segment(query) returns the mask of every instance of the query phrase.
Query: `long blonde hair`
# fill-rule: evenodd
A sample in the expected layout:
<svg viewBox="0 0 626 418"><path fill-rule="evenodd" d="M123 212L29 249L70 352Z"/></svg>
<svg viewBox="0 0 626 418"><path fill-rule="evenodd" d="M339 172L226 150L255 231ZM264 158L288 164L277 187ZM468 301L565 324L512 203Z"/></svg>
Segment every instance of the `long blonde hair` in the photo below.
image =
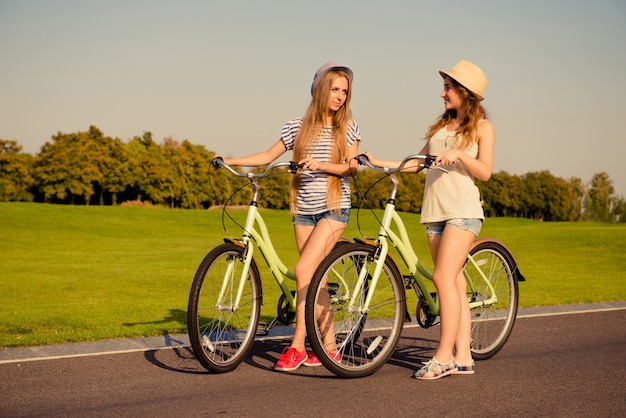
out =
<svg viewBox="0 0 626 418"><path fill-rule="evenodd" d="M332 120L332 137L334 145L330 163L343 163L347 157L347 132L351 119L351 112L350 108L351 92L350 80L345 72L333 70L324 75L314 90L312 99L304 117L302 124L296 136L293 152L293 160L297 161L312 155L318 143L326 122L329 106L331 88L335 80L340 77L348 79L348 91L345 103L334 114ZM340 212L341 192L341 176L327 175L327 205L331 211ZM301 182L301 175L297 174L292 177L290 190L291 194L290 208L293 214L296 210L298 193Z"/></svg>
<svg viewBox="0 0 626 418"><path fill-rule="evenodd" d="M477 132L479 122L487 117L486 113L478 98L462 85L450 77L450 79L454 87L458 92L462 100L460 112L466 116L461 123L457 131L457 138L461 139L455 143L455 148L468 149L479 140ZM444 127L457 116L457 109L448 109L427 130L425 139L430 140L440 129Z"/></svg>

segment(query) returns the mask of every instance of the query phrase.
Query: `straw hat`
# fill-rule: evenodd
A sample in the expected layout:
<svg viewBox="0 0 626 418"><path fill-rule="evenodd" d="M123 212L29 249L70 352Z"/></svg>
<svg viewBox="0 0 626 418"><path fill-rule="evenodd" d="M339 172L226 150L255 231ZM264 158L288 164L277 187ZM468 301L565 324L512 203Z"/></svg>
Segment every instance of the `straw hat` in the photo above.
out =
<svg viewBox="0 0 626 418"><path fill-rule="evenodd" d="M316 87L319 82L328 72L333 71L343 71L347 75L350 85L352 84L353 80L353 72L350 68L343 66L339 66L332 62L327 62L316 71L311 87L311 94L313 95Z"/></svg>
<svg viewBox="0 0 626 418"><path fill-rule="evenodd" d="M488 82L487 78L481 69L471 62L464 60L460 60L449 72L439 71L440 74L444 79L447 75L466 88L476 96L481 101L484 99L483 94L487 86Z"/></svg>

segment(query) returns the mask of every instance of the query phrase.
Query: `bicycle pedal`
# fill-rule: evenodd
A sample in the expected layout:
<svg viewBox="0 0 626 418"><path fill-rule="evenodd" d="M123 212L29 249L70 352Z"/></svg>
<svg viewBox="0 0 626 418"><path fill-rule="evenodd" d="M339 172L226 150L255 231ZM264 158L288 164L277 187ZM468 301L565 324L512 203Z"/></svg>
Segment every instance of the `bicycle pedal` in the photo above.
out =
<svg viewBox="0 0 626 418"><path fill-rule="evenodd" d="M330 281L327 285L328 291L331 296L335 295L339 288L340 287L338 283L330 283Z"/></svg>
<svg viewBox="0 0 626 418"><path fill-rule="evenodd" d="M405 289L413 289L414 284L412 278L413 280L413 277L409 275L404 275L403 278Z"/></svg>

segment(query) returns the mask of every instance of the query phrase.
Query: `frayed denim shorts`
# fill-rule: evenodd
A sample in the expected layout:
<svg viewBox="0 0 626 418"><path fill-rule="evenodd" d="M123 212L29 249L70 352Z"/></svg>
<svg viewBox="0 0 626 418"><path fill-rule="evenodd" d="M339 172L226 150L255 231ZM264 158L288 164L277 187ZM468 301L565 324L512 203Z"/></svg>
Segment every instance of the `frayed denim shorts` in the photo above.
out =
<svg viewBox="0 0 626 418"><path fill-rule="evenodd" d="M438 236L442 235L443 231L446 226L450 226L473 233L477 237L482 227L483 220L476 218L456 218L445 221L429 223L424 224L427 236Z"/></svg>
<svg viewBox="0 0 626 418"><path fill-rule="evenodd" d="M350 217L350 208L342 208L339 213L332 211L326 211L318 214L308 215L301 214L297 214L293 217L292 222L295 225L311 226L315 226L324 219L328 219L340 222L346 225L348 224Z"/></svg>

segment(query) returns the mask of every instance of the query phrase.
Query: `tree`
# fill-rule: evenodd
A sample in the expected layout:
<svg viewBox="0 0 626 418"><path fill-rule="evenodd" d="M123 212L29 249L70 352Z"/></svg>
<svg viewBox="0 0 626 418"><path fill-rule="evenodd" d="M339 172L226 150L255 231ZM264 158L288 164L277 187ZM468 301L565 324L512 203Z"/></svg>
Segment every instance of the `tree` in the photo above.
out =
<svg viewBox="0 0 626 418"><path fill-rule="evenodd" d="M164 156L168 160L169 176L172 182L172 194L169 198L169 203L171 207L191 208L200 208L205 203L209 201L208 188L209 190L208 177L208 173L212 155L202 146L195 146L186 140L181 144L173 138L166 138L163 143L162 147Z"/></svg>
<svg viewBox="0 0 626 418"><path fill-rule="evenodd" d="M614 194L614 190L612 182L606 172L595 173L592 179L588 195L588 196L585 202L585 211L587 220L601 222L613 222L611 199Z"/></svg>
<svg viewBox="0 0 626 418"><path fill-rule="evenodd" d="M399 181L397 204L396 206L399 211L411 213L420 213L421 211L423 196L425 181L425 174L421 172L419 173L399 173L397 177ZM387 193L386 197L388 197L388 188Z"/></svg>
<svg viewBox="0 0 626 418"><path fill-rule="evenodd" d="M617 223L626 223L626 203L622 197L614 196L612 200L612 213L613 221Z"/></svg>
<svg viewBox="0 0 626 418"><path fill-rule="evenodd" d="M288 210L290 207L290 188L291 174L287 173L279 173L275 172L275 174L263 179L262 192L259 198L259 203L261 207L275 209Z"/></svg>
<svg viewBox="0 0 626 418"><path fill-rule="evenodd" d="M384 208L388 199L389 193L389 184L386 176L366 168L360 168L357 174L352 181L353 185L352 190L352 200L353 206L377 209Z"/></svg>
<svg viewBox="0 0 626 418"><path fill-rule="evenodd" d="M250 192L248 179L234 177L224 170L216 170L209 165L215 153L186 141L180 142L172 138L165 138L161 146L155 143L150 132L135 137L127 144L116 138L106 137L96 126L90 126L88 131L67 134L59 132L46 143L35 157L23 153L16 141L0 140L0 200L42 200L46 202L89 204L102 204L134 199L181 208L201 208L219 204L240 205L249 204ZM494 174L489 182L476 181L484 202L485 216L517 216L548 221L571 221L626 222L626 206L623 197L615 195L612 182L607 173L596 173L588 185L576 177L566 180L553 176L548 170L518 176L502 171ZM358 175L352 179L351 205L383 210L388 199L389 185L385 175L366 169L359 169ZM412 174L404 173L397 176L399 183L396 206L399 211L420 213L425 180L424 173ZM289 174L271 176L264 180L259 202L263 207L286 210L289 206ZM256 167L254 171L264 170L268 167Z"/></svg>
<svg viewBox="0 0 626 418"><path fill-rule="evenodd" d="M573 176L570 180L573 192L572 211L575 215L574 220L579 221L584 219L584 203L587 193L587 187L581 179Z"/></svg>
<svg viewBox="0 0 626 418"><path fill-rule="evenodd" d="M0 139L0 201L33 201L33 195L30 190L34 183L31 173L33 161L32 157L28 154L21 153L22 147L15 141L6 140Z"/></svg>
<svg viewBox="0 0 626 418"><path fill-rule="evenodd" d="M90 127L90 131L68 134L59 133L52 137L52 142L46 142L35 160L33 176L38 184L39 190L43 193L45 201L68 201L72 204L76 203L76 198L80 197L85 204L89 204L91 197L94 193L94 183L102 182L103 176L96 161L100 158L101 154L97 141L93 141L92 135L102 135L96 127Z"/></svg>
<svg viewBox="0 0 626 418"><path fill-rule="evenodd" d="M170 170L169 163L162 150L153 140L151 132L144 132L143 137L135 137L128 143L130 176L128 187L132 196L141 201L148 200L154 203L165 203L168 197L173 196L173 185L174 179L170 177Z"/></svg>
<svg viewBox="0 0 626 418"><path fill-rule="evenodd" d="M519 176L511 175L505 171L501 171L493 174L490 180L486 182L476 182L483 198L485 215L498 217L519 216L521 190L523 186Z"/></svg>
<svg viewBox="0 0 626 418"><path fill-rule="evenodd" d="M96 166L99 173L97 180L93 183L94 192L97 196L97 203L101 205L105 205L105 195L110 196L111 204L115 205L117 202L118 194L125 190L129 179L129 158L128 151L125 144L118 138L114 139L110 137L104 136L100 130L94 126L90 126L88 134L89 148L89 157Z"/></svg>
<svg viewBox="0 0 626 418"><path fill-rule="evenodd" d="M209 190L210 190L208 174L210 169L210 162L215 154L206 150L205 146L191 144L188 140L184 140L182 144L184 150L187 156L186 173L190 187L190 193L183 198L183 207L194 208L198 208L209 205L212 200Z"/></svg>

